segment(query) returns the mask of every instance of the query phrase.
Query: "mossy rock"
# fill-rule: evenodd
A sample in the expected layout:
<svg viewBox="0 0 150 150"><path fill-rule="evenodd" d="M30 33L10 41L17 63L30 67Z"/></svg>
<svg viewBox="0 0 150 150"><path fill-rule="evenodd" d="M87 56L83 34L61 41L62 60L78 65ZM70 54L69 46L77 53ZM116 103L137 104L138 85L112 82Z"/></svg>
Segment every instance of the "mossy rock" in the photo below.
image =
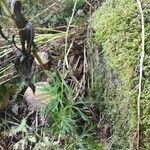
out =
<svg viewBox="0 0 150 150"><path fill-rule="evenodd" d="M141 47L141 24L139 11L137 3L133 1L129 0L107 0L94 14L92 20L92 25L95 31L95 41L101 45L103 50L103 59L105 63L104 69L97 68L99 71L99 73L95 72L95 80L98 79L99 81L99 85L96 92L97 97L102 97L103 105L105 105L105 109L104 111L106 115L110 121L113 127L113 134L112 138L116 142L111 146L116 149L127 149L132 147L134 142L133 135L136 130L137 122L137 101L138 89L137 89L139 77L139 63ZM149 52L150 44L150 33L149 35L150 27L150 2L146 0L142 0L142 5L144 10L145 26L145 55L143 75L142 89L141 104L141 133L144 135L142 140L141 149L150 149L149 140L150 134L149 130L150 126L149 122L150 108L150 73L149 69L150 65L150 50ZM99 93L99 91L103 86L103 92ZM104 74L100 79L98 74ZM105 73L101 72L105 69ZM99 103L98 99L96 103Z"/></svg>

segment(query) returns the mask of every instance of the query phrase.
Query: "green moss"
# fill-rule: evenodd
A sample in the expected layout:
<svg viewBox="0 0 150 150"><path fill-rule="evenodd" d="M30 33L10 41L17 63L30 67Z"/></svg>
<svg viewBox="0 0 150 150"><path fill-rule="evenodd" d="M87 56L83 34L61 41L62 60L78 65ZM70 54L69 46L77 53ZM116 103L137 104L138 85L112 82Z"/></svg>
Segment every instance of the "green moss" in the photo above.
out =
<svg viewBox="0 0 150 150"><path fill-rule="evenodd" d="M139 31L140 29L140 24L138 20L139 19L132 20L133 16L135 16L136 8L130 0L126 0L122 1L119 0L115 3L118 5L113 4L111 5L110 1L108 1L95 13L95 17L93 21L93 26L95 30L96 28L96 40L102 43L107 59L109 59L108 65L119 73L121 77L125 83L122 83L128 85L128 82L131 78L133 74L133 69L135 65L137 56L139 39L139 32L137 32L137 27Z"/></svg>
<svg viewBox="0 0 150 150"><path fill-rule="evenodd" d="M132 138L132 133L136 130L137 120L137 89L139 74L139 59L141 40L141 29L140 16L137 7L136 3L130 0L108 0L96 11L92 20L92 25L95 30L95 41L102 45L103 51L103 58L105 61L105 68L106 72L102 80L99 81L101 85L97 88L98 91L100 87L104 86L104 92L101 92L101 97L103 97L103 102L105 105L105 112L107 116L111 122L113 126L113 136L116 140L113 145L114 148L125 149L129 148ZM142 147L149 149L150 147L147 147L148 140L148 136L150 136L149 125L150 120L149 119L150 111L149 113L150 107L149 103L150 97L150 70L149 72L150 52L149 50L150 46L150 33L149 35L150 27L150 9L147 1L143 1L143 5L145 13L145 17L146 45L146 55L144 63L144 75L142 88L141 111L142 109L141 115L142 123L141 127L145 136L144 142ZM95 71L95 77L97 78L98 74ZM101 75L101 69L100 72Z"/></svg>

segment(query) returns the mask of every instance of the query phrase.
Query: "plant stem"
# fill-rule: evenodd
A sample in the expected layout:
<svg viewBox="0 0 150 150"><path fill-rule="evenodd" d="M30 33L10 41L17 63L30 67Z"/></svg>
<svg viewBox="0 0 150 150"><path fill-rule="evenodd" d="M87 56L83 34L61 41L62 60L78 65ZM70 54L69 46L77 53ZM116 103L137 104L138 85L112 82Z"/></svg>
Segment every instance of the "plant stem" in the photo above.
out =
<svg viewBox="0 0 150 150"><path fill-rule="evenodd" d="M141 55L140 62L140 67L139 82L138 92L137 107L137 112L138 110L137 115L137 142L136 149L139 150L140 148L140 121L141 123L140 114L140 102L141 98L142 84L142 78L143 66L145 51L145 34L144 19L144 14L142 8L142 6L140 0L137 0L137 2L139 9L141 17L141 27L142 31L141 36L142 43L141 44L142 48L141 46L141 52L140 57Z"/></svg>

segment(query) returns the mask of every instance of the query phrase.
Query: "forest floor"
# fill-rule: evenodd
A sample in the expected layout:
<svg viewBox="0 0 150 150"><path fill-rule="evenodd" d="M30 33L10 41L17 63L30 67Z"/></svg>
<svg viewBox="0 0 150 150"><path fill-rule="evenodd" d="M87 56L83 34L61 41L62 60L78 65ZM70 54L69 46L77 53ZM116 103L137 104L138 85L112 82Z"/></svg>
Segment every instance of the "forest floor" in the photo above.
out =
<svg viewBox="0 0 150 150"><path fill-rule="evenodd" d="M42 5L37 2L26 4L24 12L32 16L30 20L34 23L35 36L34 40L37 46L37 51L39 55L44 63L44 69L34 61L32 75L32 81L36 87L35 96L32 92L31 89L24 86L24 82L20 78L17 72L14 68L14 61L17 56L16 48L5 41L1 38L0 50L1 48L0 67L0 78L1 88L0 95L1 99L0 126L0 150L15 150L62 149L95 149L99 150L103 149L102 145L107 143L107 141L111 135L111 128L109 124L105 122L105 119L94 102L92 94L92 67L93 63L92 52L95 47L97 50L101 49L92 42L93 34L93 30L90 25L90 18L92 17L92 13L100 6L100 2L97 0L83 2L81 1L70 6L66 1L62 10L60 4L44 1ZM8 36L16 29L11 26L12 21L6 19L5 16L2 16L2 25L6 22L8 23L4 31ZM32 6L34 10L34 5L37 6L36 15L30 10ZM17 45L21 46L19 41L19 37L17 34ZM62 12L64 16L60 16ZM47 9L46 5L50 6ZM48 13L50 8L52 10ZM43 10L43 5L45 6Z"/></svg>

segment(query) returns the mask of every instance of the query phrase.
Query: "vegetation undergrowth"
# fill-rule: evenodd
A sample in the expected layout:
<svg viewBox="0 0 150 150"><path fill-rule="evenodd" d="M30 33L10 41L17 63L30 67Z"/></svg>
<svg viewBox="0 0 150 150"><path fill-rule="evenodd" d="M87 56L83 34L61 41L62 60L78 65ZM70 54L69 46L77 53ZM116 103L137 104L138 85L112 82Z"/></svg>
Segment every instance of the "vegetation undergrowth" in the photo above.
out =
<svg viewBox="0 0 150 150"><path fill-rule="evenodd" d="M36 91L35 95L23 85L22 90L22 82L14 68L14 61L17 56L17 50L6 41L0 38L0 130L0 149L26 150L55 149L74 150L78 149L97 150L109 149L120 150L135 149L137 140L137 102L139 71L140 48L141 40L141 27L139 11L136 2L131 0L105 0L101 7L101 1L96 0L92 1L82 0L31 0L22 0L23 8L23 14L28 20L32 22L35 32L35 36L34 40L37 46L37 53L46 63L42 67L37 63L33 64L33 74L32 81L36 87ZM149 0L142 0L142 6L144 11L146 40L145 38L145 54L142 88L141 107L140 138L140 149L146 150L150 149L149 144L149 120L149 105L150 89L149 64L150 32L150 5ZM0 25L3 27L2 31L10 40L12 33L16 33L16 44L21 47L18 33L13 21L9 19L3 5L0 5Z"/></svg>
<svg viewBox="0 0 150 150"><path fill-rule="evenodd" d="M71 90L69 86L65 84L63 88L62 89L62 84L60 79L56 77L55 73L50 73L50 74L52 81L51 87L45 87L44 91L50 94L49 96L50 100L49 106L44 110L42 110L42 113L47 116L50 121L49 127L43 129L46 131L52 135L53 135L53 140L55 141L53 144L51 140L51 142L54 147L60 147L64 142L66 150L67 149L74 149L78 148L83 149L90 148L88 149L97 148L102 149L101 144L99 144L94 140L93 135L96 135L93 131L94 127L95 128L93 124L90 120L91 118L89 114L87 109L88 103L82 99L78 101L75 100L75 93ZM62 95L61 93L66 93ZM93 141L94 142L89 142L89 141Z"/></svg>

